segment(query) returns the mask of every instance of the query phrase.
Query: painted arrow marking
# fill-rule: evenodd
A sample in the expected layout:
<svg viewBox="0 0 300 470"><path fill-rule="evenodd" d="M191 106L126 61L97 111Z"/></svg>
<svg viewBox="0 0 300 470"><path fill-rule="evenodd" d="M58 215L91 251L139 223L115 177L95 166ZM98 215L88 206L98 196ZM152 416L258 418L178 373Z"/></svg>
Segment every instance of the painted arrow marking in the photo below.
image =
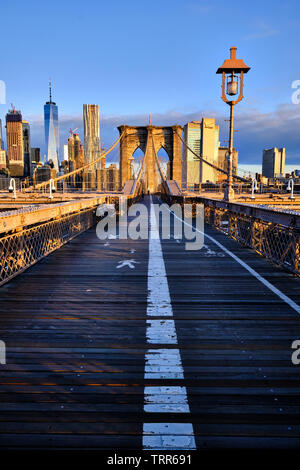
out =
<svg viewBox="0 0 300 470"><path fill-rule="evenodd" d="M127 266L131 269L133 269L135 268L135 264L139 264L139 262L132 259L129 260L121 261L120 260L117 267L115 268L118 269L122 268L126 266Z"/></svg>

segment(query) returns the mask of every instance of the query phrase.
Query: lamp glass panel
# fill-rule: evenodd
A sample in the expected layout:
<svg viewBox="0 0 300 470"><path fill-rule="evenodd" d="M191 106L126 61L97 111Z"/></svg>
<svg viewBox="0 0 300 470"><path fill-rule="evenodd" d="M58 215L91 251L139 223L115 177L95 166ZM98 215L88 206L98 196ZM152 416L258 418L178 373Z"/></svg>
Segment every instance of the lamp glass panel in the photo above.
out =
<svg viewBox="0 0 300 470"><path fill-rule="evenodd" d="M238 81L235 79L230 78L228 82L227 83L227 94L232 96L237 94L238 92Z"/></svg>

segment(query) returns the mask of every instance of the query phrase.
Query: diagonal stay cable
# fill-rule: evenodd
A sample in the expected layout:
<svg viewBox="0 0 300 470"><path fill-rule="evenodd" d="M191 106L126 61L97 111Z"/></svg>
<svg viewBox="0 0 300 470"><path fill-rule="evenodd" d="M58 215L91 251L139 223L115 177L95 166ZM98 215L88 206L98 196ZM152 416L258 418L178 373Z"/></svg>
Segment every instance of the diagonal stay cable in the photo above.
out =
<svg viewBox="0 0 300 470"><path fill-rule="evenodd" d="M188 145L177 131L176 132L182 142L191 153L206 164L210 166L216 170L224 174L228 175L228 173L227 171L208 161L202 156L199 155L194 152ZM232 177L242 182L250 183L248 182L250 181L246 179L237 175L234 175L233 173Z"/></svg>
<svg viewBox="0 0 300 470"><path fill-rule="evenodd" d="M55 178L53 178L53 182L55 183L59 181L61 181L77 174L91 167L102 160L105 157L112 151L121 140L123 137L125 132L123 132L110 148L110 149L105 152L99 157L91 162L88 163L77 169L65 174ZM48 181L42 182L35 186L35 189L38 189L49 186L49 179Z"/></svg>

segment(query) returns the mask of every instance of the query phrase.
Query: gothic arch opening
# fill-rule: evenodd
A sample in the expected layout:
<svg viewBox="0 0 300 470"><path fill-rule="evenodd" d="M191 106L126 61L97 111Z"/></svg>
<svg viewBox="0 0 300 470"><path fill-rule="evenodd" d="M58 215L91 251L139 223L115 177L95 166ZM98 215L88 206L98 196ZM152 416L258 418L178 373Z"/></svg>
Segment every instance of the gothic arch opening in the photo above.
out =
<svg viewBox="0 0 300 470"><path fill-rule="evenodd" d="M159 150L158 149L157 155L161 168L167 179L170 179L170 159L168 154L166 150L163 145L162 145Z"/></svg>
<svg viewBox="0 0 300 470"><path fill-rule="evenodd" d="M144 158L144 153L139 145L132 154L133 159L132 162L132 170L134 178L135 180L137 177L142 164L142 162Z"/></svg>
<svg viewBox="0 0 300 470"><path fill-rule="evenodd" d="M172 126L129 126L124 124L118 127L119 132L122 137L120 144L120 177L122 188L128 180L132 179L130 174L131 162L134 162L134 168L142 156L142 152L146 152L149 134L153 138L154 148L159 151L159 156L163 157L163 164L165 171L169 170L170 179L174 180L181 186L181 144L180 137L183 128L177 124ZM166 167L169 162L169 168ZM155 168L153 170L155 174Z"/></svg>

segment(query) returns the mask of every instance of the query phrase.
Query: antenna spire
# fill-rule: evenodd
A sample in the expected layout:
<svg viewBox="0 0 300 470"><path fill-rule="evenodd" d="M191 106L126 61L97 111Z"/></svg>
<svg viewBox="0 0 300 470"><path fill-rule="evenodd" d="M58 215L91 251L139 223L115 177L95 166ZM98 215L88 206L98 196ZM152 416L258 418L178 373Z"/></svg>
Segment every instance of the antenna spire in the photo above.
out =
<svg viewBox="0 0 300 470"><path fill-rule="evenodd" d="M149 113L149 125L151 125L151 113Z"/></svg>
<svg viewBox="0 0 300 470"><path fill-rule="evenodd" d="M51 77L49 80L49 90L50 104L52 101L52 92Z"/></svg>

